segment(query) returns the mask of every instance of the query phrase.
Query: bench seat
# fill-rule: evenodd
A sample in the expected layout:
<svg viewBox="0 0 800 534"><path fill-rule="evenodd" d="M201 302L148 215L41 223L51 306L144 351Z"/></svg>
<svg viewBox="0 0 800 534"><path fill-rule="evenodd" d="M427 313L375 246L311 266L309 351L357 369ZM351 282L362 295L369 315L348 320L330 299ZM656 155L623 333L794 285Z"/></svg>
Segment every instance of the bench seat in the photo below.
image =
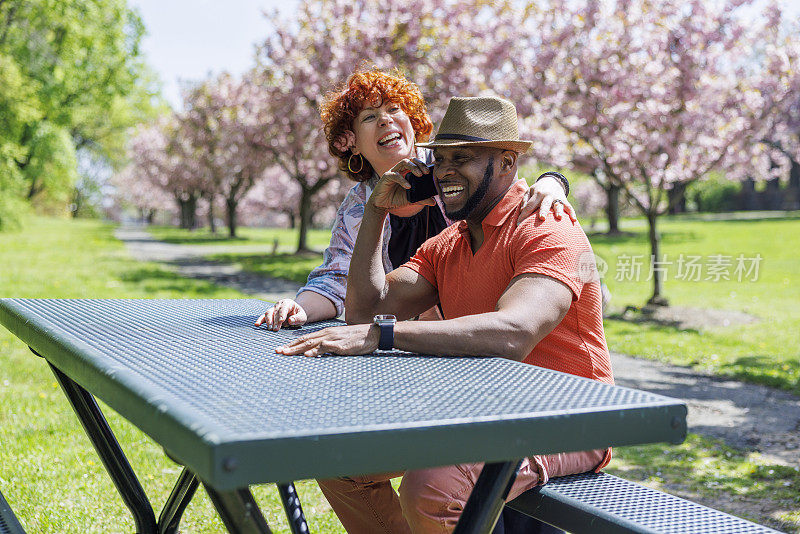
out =
<svg viewBox="0 0 800 534"><path fill-rule="evenodd" d="M532 489L510 502L506 506L566 531L578 534L631 533L665 534L678 533L702 534L777 533L777 531L683 499L604 473L585 473L551 479L546 485Z"/></svg>
<svg viewBox="0 0 800 534"><path fill-rule="evenodd" d="M2 494L0 492L0 534L25 534L24 530Z"/></svg>

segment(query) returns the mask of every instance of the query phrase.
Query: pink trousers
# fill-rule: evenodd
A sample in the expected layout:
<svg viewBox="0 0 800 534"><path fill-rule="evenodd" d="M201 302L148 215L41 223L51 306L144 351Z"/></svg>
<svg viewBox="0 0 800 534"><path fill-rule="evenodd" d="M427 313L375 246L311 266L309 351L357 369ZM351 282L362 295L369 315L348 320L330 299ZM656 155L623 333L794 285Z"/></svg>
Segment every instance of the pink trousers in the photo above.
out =
<svg viewBox="0 0 800 534"><path fill-rule="evenodd" d="M434 534L449 533L453 530L484 464L476 463L441 467L411 471L331 479L318 481L320 488L349 534ZM546 482L551 477L584 472L603 467L609 459L607 450L592 451L536 456L524 460L507 499L512 500L528 489ZM390 479L403 476L398 495L391 486Z"/></svg>

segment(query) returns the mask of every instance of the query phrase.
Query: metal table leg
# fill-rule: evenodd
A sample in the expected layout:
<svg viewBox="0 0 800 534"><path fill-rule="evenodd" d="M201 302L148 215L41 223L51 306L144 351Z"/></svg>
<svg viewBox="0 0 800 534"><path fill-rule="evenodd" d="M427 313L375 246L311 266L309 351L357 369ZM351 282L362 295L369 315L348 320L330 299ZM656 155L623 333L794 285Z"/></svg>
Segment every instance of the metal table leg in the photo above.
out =
<svg viewBox="0 0 800 534"><path fill-rule="evenodd" d="M186 508L191 501L199 484L193 473L184 467L174 487L163 508L158 520L158 528L160 534L177 534L181 518Z"/></svg>
<svg viewBox="0 0 800 534"><path fill-rule="evenodd" d="M509 462L485 464L461 515L453 534L487 534L491 532L500 515L507 496L516 478L517 472L521 464L521 460Z"/></svg>
<svg viewBox="0 0 800 534"><path fill-rule="evenodd" d="M292 534L308 534L309 530L301 506L299 498L293 483L286 484L277 484L280 496L286 513L290 528Z"/></svg>
<svg viewBox="0 0 800 534"><path fill-rule="evenodd" d="M204 483L204 486L228 531L232 534L271 534L269 527L251 493L248 488L225 492L218 492L210 486Z"/></svg>
<svg viewBox="0 0 800 534"><path fill-rule="evenodd" d="M152 506L97 403L91 394L48 362L49 365L116 487L123 500L133 515L137 533L142 534L150 533L171 534L177 533L181 517L196 491L198 483L195 477L188 469L184 469L165 504L157 523ZM31 349L34 354L41 356Z"/></svg>
<svg viewBox="0 0 800 534"><path fill-rule="evenodd" d="M133 515L138 534L157 534L156 521L152 506L93 396L51 364L51 369L73 408L124 502Z"/></svg>

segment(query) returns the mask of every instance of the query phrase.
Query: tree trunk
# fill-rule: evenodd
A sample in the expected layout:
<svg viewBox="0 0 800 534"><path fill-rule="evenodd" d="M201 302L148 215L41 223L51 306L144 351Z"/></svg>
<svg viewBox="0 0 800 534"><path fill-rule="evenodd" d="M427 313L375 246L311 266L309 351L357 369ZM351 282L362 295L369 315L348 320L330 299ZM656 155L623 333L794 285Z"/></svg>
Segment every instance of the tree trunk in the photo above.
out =
<svg viewBox="0 0 800 534"><path fill-rule="evenodd" d="M311 218L311 199L312 193L311 189L303 187L301 194L300 205L298 246L297 253L311 251L307 246L307 233Z"/></svg>
<svg viewBox="0 0 800 534"><path fill-rule="evenodd" d="M180 228L192 230L197 227L196 209L197 209L197 195L187 195L189 196L176 198L179 207L180 221Z"/></svg>
<svg viewBox="0 0 800 534"><path fill-rule="evenodd" d="M779 178L773 178L768 180L767 179L764 195L764 208L768 210L778 210L782 208L783 201L780 186L780 182Z"/></svg>
<svg viewBox="0 0 800 534"><path fill-rule="evenodd" d="M150 209L146 211L145 221L148 225L152 225L153 224L156 212L156 209Z"/></svg>
<svg viewBox="0 0 800 534"><path fill-rule="evenodd" d="M687 183L674 183L672 188L668 190L669 214L673 215L686 212L686 195Z"/></svg>
<svg viewBox="0 0 800 534"><path fill-rule="evenodd" d="M217 232L215 217L214 206L214 197L212 194L209 198L208 217L209 224L210 230L212 234L216 234Z"/></svg>
<svg viewBox="0 0 800 534"><path fill-rule="evenodd" d="M800 209L800 162L796 161L792 158L791 162L789 183L785 193L786 209L793 210Z"/></svg>
<svg viewBox="0 0 800 534"><path fill-rule="evenodd" d="M608 234L614 235L620 233L619 226L619 199L621 187L614 184L608 184L605 188L607 199L606 213L609 226Z"/></svg>
<svg viewBox="0 0 800 534"><path fill-rule="evenodd" d="M758 209L758 201L755 189L755 182L752 177L748 177L743 181L740 196L740 209L745 210L754 210Z"/></svg>
<svg viewBox="0 0 800 534"><path fill-rule="evenodd" d="M186 200L178 197L177 201L179 210L179 227L185 230L188 226L187 219L187 213L188 209Z"/></svg>
<svg viewBox="0 0 800 534"><path fill-rule="evenodd" d="M237 222L237 216L236 211L238 202L234 199L230 198L226 198L226 210L227 222L229 230L229 238L236 238Z"/></svg>
<svg viewBox="0 0 800 534"><path fill-rule="evenodd" d="M668 306L668 301L663 295L663 274L660 270L655 268L654 262L659 261L660 257L660 236L657 230L657 215L653 210L647 214L649 230L649 237L651 249L651 265L653 268L653 293L647 303L648 305L661 306Z"/></svg>
<svg viewBox="0 0 800 534"><path fill-rule="evenodd" d="M287 216L289 223L290 229L295 229L296 227L296 219L294 214L292 210L287 210L283 212Z"/></svg>

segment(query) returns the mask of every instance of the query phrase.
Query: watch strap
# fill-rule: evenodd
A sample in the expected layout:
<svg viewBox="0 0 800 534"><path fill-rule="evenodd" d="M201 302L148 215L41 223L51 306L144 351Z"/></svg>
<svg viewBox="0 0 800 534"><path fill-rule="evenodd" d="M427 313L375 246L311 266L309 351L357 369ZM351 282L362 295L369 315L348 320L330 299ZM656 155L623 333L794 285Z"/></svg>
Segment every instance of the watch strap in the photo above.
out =
<svg viewBox="0 0 800 534"><path fill-rule="evenodd" d="M385 322L381 323L378 323L379 331L379 341L378 350L392 350L394 345L394 324L390 322Z"/></svg>

